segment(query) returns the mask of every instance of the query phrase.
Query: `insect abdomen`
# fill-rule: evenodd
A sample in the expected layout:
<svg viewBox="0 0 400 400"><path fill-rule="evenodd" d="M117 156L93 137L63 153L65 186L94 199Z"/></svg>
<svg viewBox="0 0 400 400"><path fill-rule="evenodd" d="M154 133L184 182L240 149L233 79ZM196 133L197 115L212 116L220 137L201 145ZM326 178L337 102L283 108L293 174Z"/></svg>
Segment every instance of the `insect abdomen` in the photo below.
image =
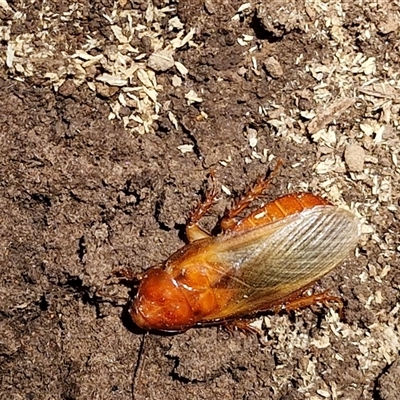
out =
<svg viewBox="0 0 400 400"><path fill-rule="evenodd" d="M309 193L293 193L281 197L269 203L258 209L245 218L229 230L233 231L237 231L250 229L273 222L291 215L299 213L306 209L309 209L321 205L330 205L332 204L320 197Z"/></svg>

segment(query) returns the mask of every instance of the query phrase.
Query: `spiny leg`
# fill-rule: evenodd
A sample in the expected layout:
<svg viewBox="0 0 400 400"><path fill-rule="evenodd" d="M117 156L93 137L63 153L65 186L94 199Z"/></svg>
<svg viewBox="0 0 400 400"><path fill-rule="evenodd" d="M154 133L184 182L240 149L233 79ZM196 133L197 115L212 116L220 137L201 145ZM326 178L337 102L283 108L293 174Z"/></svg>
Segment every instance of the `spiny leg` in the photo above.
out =
<svg viewBox="0 0 400 400"><path fill-rule="evenodd" d="M289 312L312 306L312 305L321 304L327 306L328 303L333 302L337 304L339 317L343 321L343 310L344 308L342 299L339 297L331 295L326 291L325 292L309 295L301 295L288 300L282 304L266 308L266 310L271 310L276 313L282 310L288 311ZM243 319L235 319L237 320L223 321L221 324L221 328L225 330L230 334L238 331L247 334L253 334L262 335L262 332L258 328L251 325L251 321Z"/></svg>
<svg viewBox="0 0 400 400"><path fill-rule="evenodd" d="M256 183L247 190L240 198L236 200L231 208L226 210L225 214L220 223L220 228L224 231L234 226L237 222L235 218L244 210L256 199L262 195L267 188L271 182L278 174L279 170L283 163L283 160L279 158L276 165L274 169L267 178L259 178Z"/></svg>
<svg viewBox="0 0 400 400"><path fill-rule="evenodd" d="M191 213L188 218L186 226L186 236L189 242L205 238L210 236L209 234L199 227L198 222L209 210L216 202L216 197L218 196L219 192L217 188L215 176L215 171L211 171L209 175L211 182L211 187L207 191L205 197L203 201L199 201L197 205Z"/></svg>
<svg viewBox="0 0 400 400"><path fill-rule="evenodd" d="M253 334L261 336L263 332L257 328L251 325L252 321L249 320L237 319L235 320L234 320L222 322L221 327L224 330L229 334L232 335L236 332L241 332L248 335Z"/></svg>
<svg viewBox="0 0 400 400"><path fill-rule="evenodd" d="M128 281L139 282L143 279L143 274L134 273L131 269L125 268L119 268L112 271L112 275L117 278L121 280L122 279L124 279Z"/></svg>
<svg viewBox="0 0 400 400"><path fill-rule="evenodd" d="M288 311L292 311L308 307L317 304L322 304L326 306L328 303L332 302L336 303L338 307L338 313L341 320L343 316L343 307L344 309L343 300L339 297L331 295L326 291L325 292L313 294L308 296L304 295L300 297L292 299L283 304L280 308Z"/></svg>

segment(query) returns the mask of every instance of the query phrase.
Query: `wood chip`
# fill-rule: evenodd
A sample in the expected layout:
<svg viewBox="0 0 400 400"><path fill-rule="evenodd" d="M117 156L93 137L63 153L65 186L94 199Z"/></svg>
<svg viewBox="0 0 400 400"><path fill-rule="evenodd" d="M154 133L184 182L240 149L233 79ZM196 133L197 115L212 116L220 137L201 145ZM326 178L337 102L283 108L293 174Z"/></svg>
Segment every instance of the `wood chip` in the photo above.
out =
<svg viewBox="0 0 400 400"><path fill-rule="evenodd" d="M173 57L174 50L171 48L167 48L157 52L153 53L149 58L147 64L148 67L151 68L156 71L161 72L165 71L173 67L175 64Z"/></svg>
<svg viewBox="0 0 400 400"><path fill-rule="evenodd" d="M103 74L98 76L96 79L98 81L106 83L111 86L116 86L121 87L127 85L128 82L127 79L124 79L119 76L115 75L111 75L106 73Z"/></svg>
<svg viewBox="0 0 400 400"><path fill-rule="evenodd" d="M196 92L194 90L190 90L185 96L185 97L188 101L188 103L189 105L194 103L197 102L202 102L203 100L202 98L198 96Z"/></svg>
<svg viewBox="0 0 400 400"><path fill-rule="evenodd" d="M193 152L193 145L188 144L184 144L184 145L177 146L177 147L183 154Z"/></svg>
<svg viewBox="0 0 400 400"><path fill-rule="evenodd" d="M338 117L355 103L355 98L342 98L337 101L331 105L326 109L319 113L317 112L317 116L309 123L307 129L310 134L313 134L317 132L322 129Z"/></svg>

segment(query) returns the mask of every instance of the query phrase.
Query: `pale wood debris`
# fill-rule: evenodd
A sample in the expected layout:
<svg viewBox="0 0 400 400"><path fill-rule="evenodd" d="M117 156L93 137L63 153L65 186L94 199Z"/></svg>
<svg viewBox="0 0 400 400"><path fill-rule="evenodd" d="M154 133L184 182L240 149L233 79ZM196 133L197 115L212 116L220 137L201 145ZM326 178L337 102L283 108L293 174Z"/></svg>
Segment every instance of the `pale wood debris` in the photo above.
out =
<svg viewBox="0 0 400 400"><path fill-rule="evenodd" d="M355 98L343 98L338 100L325 109L319 112L316 112L316 117L308 124L307 129L310 134L313 134L326 127L330 123L341 116L346 110L353 106L356 100Z"/></svg>

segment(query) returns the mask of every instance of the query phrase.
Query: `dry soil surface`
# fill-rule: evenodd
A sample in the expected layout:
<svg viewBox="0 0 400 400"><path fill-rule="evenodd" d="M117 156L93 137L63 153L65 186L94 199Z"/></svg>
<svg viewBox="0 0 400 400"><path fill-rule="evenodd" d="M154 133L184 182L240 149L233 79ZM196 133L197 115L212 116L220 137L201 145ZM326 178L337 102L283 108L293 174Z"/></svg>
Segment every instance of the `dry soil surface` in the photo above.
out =
<svg viewBox="0 0 400 400"><path fill-rule="evenodd" d="M0 399L397 399L400 392L399 258L399 194L400 2L396 0L274 0L243 3L233 0L153 0L82 0L62 1L0 0L0 133L1 137L0 320ZM291 314L268 314L255 322L264 331L260 337L227 333L215 327L189 330L179 335L147 335L139 358L142 336L126 315L134 289L128 282L116 280L112 272L126 267L136 274L164 260L180 246L186 217L206 187L206 174L213 169L224 194L211 215L205 218L205 227L211 228L231 199L274 164L279 156L285 164L268 192L266 200L292 191L312 191L339 205L347 204L364 221L363 234L356 252L318 284L344 299L345 318L340 320L335 309L314 307Z"/></svg>

